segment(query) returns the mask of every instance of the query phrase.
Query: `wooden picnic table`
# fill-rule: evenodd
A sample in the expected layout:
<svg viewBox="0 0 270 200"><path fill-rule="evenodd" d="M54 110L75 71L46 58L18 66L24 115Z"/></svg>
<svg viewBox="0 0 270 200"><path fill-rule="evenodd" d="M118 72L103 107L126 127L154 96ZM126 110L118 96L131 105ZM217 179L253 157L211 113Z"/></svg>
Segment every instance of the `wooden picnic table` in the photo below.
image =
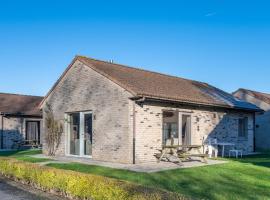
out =
<svg viewBox="0 0 270 200"><path fill-rule="evenodd" d="M18 140L14 139L13 141L14 145L13 143L13 148L17 149L24 146L30 146L32 148L38 147L39 145L37 140Z"/></svg>
<svg viewBox="0 0 270 200"><path fill-rule="evenodd" d="M201 145L163 145L162 148L160 156L158 160L159 163L166 155L166 154L171 156L171 155L176 157L179 158L179 162L182 163L182 161L191 160L191 157L200 157L202 160L202 162L207 163L207 155L202 153L201 150L203 146ZM191 153L191 152L193 150L197 153Z"/></svg>
<svg viewBox="0 0 270 200"><path fill-rule="evenodd" d="M37 147L38 147L38 141L36 140L23 140L24 147L25 146L30 145L32 148Z"/></svg>

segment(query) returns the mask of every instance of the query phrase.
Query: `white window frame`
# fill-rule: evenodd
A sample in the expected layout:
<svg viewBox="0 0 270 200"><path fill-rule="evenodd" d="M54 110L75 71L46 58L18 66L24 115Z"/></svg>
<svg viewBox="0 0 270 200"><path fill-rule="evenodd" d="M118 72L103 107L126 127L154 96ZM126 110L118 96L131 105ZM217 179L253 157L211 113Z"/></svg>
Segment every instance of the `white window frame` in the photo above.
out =
<svg viewBox="0 0 270 200"><path fill-rule="evenodd" d="M79 111L75 112L75 111L73 112L65 113L65 128L67 135L66 143L65 145L66 151L65 152L66 156L85 158L92 158L92 155L84 155L84 126L85 124L84 119L84 115L87 114L92 114L92 138L93 136L93 112L91 111ZM80 137L80 155L76 155L70 154L70 130L71 132L70 125L70 115L73 113L79 113L80 117L80 129L79 133Z"/></svg>

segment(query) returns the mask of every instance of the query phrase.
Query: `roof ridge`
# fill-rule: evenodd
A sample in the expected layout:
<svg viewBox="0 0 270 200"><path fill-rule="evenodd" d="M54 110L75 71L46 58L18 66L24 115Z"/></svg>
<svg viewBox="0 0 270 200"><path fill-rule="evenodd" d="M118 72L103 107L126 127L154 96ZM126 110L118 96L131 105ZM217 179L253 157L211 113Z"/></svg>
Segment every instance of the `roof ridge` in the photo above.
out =
<svg viewBox="0 0 270 200"><path fill-rule="evenodd" d="M37 97L44 98L44 96L31 95L25 94L12 93L0 92L0 94L10 95L23 96L33 97Z"/></svg>
<svg viewBox="0 0 270 200"><path fill-rule="evenodd" d="M270 95L270 93L267 93L253 90L242 88L240 88L237 90L248 91L256 93L259 93L265 95Z"/></svg>
<svg viewBox="0 0 270 200"><path fill-rule="evenodd" d="M156 74L163 76L165 76L178 79L182 79L187 81L200 83L203 84L208 84L208 83L185 78L172 75L159 72L148 70L140 68L127 65L118 63L111 63L111 62L98 59L90 57L79 55L75 56L78 58L81 58L88 59L92 60L105 63L108 64L116 65L122 67L124 67L132 69L139 70L145 72Z"/></svg>

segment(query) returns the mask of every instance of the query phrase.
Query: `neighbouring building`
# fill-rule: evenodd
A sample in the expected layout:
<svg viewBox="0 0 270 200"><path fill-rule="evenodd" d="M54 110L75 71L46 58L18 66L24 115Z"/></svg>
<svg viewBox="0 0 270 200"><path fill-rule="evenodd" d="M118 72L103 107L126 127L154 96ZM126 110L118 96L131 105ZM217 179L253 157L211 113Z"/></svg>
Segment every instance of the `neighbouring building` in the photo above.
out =
<svg viewBox="0 0 270 200"><path fill-rule="evenodd" d="M246 154L254 151L254 113L259 110L255 105L238 100L231 95L206 83L199 82L130 67L80 56L76 56L69 66L48 93L41 104L41 108L45 110L46 105L50 105L56 118L63 123L64 131L59 147L56 153L59 156L77 156L90 158L97 160L124 163L139 163L156 161L154 154L173 136L175 144L202 144L204 138L210 137L222 142L234 142L236 149L242 149ZM47 150L47 145L44 141L43 148L45 154ZM43 117L46 118L46 112L43 112Z"/></svg>
<svg viewBox="0 0 270 200"><path fill-rule="evenodd" d="M240 89L233 93L233 95L237 98L253 104L262 109L265 112L257 113L256 116L256 124L255 139L256 149L261 150L269 150L270 148L270 94L263 93L255 91L244 89Z"/></svg>
<svg viewBox="0 0 270 200"><path fill-rule="evenodd" d="M22 144L23 141L28 141L29 144L33 142L39 144L41 143L40 138L42 131L41 127L42 123L42 113L39 108L39 105L44 97L24 95L0 93L0 150L4 150L15 149L19 147L19 144Z"/></svg>

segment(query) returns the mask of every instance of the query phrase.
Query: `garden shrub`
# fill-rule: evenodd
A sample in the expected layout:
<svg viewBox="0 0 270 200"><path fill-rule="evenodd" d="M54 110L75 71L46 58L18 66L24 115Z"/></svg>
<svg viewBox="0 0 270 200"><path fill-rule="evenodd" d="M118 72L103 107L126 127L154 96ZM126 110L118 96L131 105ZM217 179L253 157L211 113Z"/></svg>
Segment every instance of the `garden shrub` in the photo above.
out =
<svg viewBox="0 0 270 200"><path fill-rule="evenodd" d="M29 184L39 189L46 191L52 191L65 196L78 199L113 200L126 200L130 199L135 200L152 199L156 200L169 199L174 199L183 200L187 198L179 194L157 189L149 188L139 185L106 177L70 171L68 170L57 169L45 166L40 166L36 164L20 161L10 158L0 158L0 174L27 184Z"/></svg>

